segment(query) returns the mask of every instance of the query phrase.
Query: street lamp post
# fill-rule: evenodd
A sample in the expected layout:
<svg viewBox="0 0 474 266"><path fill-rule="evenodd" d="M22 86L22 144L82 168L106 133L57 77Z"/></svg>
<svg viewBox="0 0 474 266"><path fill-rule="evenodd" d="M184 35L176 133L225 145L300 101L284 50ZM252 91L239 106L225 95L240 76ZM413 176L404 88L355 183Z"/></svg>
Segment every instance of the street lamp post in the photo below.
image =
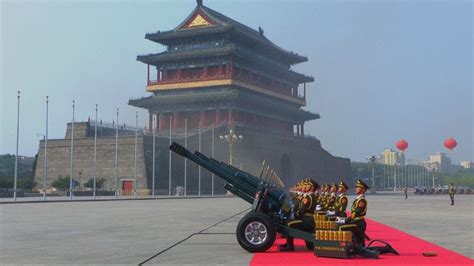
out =
<svg viewBox="0 0 474 266"><path fill-rule="evenodd" d="M432 177L432 186L434 190L435 187L435 170L437 170L433 167L432 169L431 167Z"/></svg>
<svg viewBox="0 0 474 266"><path fill-rule="evenodd" d="M372 185L372 191L375 192L375 167L376 157L372 155L373 156L369 157L369 161L372 169L372 179L371 177Z"/></svg>
<svg viewBox="0 0 474 266"><path fill-rule="evenodd" d="M224 135L220 135L219 138L224 141L226 141L229 145L229 164L234 166L234 143L239 142L243 140L243 136L241 135L237 135L232 128L229 130L229 134Z"/></svg>

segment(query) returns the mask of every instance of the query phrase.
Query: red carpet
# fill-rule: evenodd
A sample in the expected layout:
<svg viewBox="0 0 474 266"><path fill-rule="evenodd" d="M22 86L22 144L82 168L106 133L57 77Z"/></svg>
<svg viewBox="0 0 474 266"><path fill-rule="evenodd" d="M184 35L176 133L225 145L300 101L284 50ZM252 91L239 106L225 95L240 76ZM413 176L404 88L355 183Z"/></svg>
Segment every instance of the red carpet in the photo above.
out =
<svg viewBox="0 0 474 266"><path fill-rule="evenodd" d="M372 239L377 239L386 241L392 245L400 254L400 256L392 254L381 254L379 260L363 258L358 256L352 259L323 258L314 256L313 252L306 250L303 240L295 240L296 252L279 252L277 246L285 242L285 239L277 239L274 246L265 253L258 253L254 255L250 265L273 265L277 264L294 265L310 264L317 265L474 265L474 260L426 241L418 238L396 229L374 221L367 218L367 234ZM428 251L432 251L437 253L437 257L425 257L421 254ZM376 245L383 245L379 243Z"/></svg>

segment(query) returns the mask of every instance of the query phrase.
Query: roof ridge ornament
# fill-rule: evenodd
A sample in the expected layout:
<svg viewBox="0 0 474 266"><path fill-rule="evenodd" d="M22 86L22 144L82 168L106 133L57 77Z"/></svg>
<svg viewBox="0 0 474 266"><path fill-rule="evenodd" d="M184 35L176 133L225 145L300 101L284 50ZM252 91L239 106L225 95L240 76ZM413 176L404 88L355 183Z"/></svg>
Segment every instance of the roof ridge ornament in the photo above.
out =
<svg viewBox="0 0 474 266"><path fill-rule="evenodd" d="M196 0L198 6L203 6L203 0Z"/></svg>
<svg viewBox="0 0 474 266"><path fill-rule="evenodd" d="M264 31L262 27L261 29L260 25L258 28L260 35L264 36L262 35L264 35Z"/></svg>

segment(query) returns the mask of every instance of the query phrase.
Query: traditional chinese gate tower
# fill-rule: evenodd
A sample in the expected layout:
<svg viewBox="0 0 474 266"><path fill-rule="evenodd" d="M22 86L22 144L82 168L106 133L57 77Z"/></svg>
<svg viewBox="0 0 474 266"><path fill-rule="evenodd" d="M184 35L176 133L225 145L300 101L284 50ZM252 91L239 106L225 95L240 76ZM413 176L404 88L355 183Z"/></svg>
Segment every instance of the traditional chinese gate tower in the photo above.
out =
<svg viewBox="0 0 474 266"><path fill-rule="evenodd" d="M350 171L349 160L333 157L321 148L319 141L314 138L304 137L304 123L309 120L318 119L319 115L301 109L306 105L306 83L315 79L291 70L291 66L308 60L306 57L284 50L266 38L262 29L254 30L203 5L201 0L198 5L184 21L172 30L146 34L145 39L167 46L167 50L161 53L138 56L137 60L146 64L148 68L146 90L154 95L140 99L130 100L129 105L148 109L150 116L149 129L152 124L152 114L157 116L158 131L164 135L166 131L183 132L186 120L188 130L193 131L200 127L221 126L236 128L246 133L245 139L249 150L241 149L239 157L255 160L265 159L271 162L273 157L274 166L285 179L304 178L300 175L317 175L336 178L348 177ZM291 161L316 165L323 164L316 170L309 168L303 171L289 170L284 168L296 169L298 165L287 166ZM309 159L312 155L318 157L319 163L296 158L302 156ZM330 169L332 165L339 168L338 174ZM336 160L344 160L338 166L334 165ZM305 147L312 150L302 151L298 146ZM310 146L315 145L316 149Z"/></svg>
<svg viewBox="0 0 474 266"><path fill-rule="evenodd" d="M148 72L147 91L153 92L153 96L139 101L134 101L131 105L147 108L151 114L158 114L159 130L161 131L168 127L169 116L172 116L172 127L176 129L183 128L185 119L187 119L189 129L198 127L200 120L203 127L224 122L233 123L293 134L296 125L298 134L304 135L304 121L318 118L319 116L300 109L305 105L305 82L312 82L313 78L295 72L290 69L291 65L307 61L307 58L284 50L271 42L264 35L262 30L256 31L214 11L202 5L198 5L186 20L171 31L148 34L144 38L167 46L167 52L142 56L138 56L138 60L148 64ZM155 78L151 79L152 74Z"/></svg>

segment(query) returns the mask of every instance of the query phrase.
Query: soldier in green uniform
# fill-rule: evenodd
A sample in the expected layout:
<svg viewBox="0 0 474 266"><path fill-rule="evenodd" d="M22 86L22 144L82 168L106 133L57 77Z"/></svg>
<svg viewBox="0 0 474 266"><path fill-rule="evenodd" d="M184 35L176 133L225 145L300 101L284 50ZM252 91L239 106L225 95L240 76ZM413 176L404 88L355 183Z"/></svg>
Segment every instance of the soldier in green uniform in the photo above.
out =
<svg viewBox="0 0 474 266"><path fill-rule="evenodd" d="M315 187L314 196L314 197L316 201L316 206L320 204L321 197L320 188L318 185L316 189Z"/></svg>
<svg viewBox="0 0 474 266"><path fill-rule="evenodd" d="M346 217L347 217L346 211L348 203L348 201L347 197L345 194L346 190L347 192L348 186L342 181L341 181L338 186L338 193L334 207L332 211L328 211L327 215L329 216Z"/></svg>
<svg viewBox="0 0 474 266"><path fill-rule="evenodd" d="M320 199L316 208L317 211L326 211L325 207L329 198L329 192L330 186L326 183L324 183L322 187L322 191L321 194Z"/></svg>
<svg viewBox="0 0 474 266"><path fill-rule="evenodd" d="M334 211L334 207L336 202L337 197L336 192L337 194L338 187L336 183L333 183L330 187L329 195L327 199L326 203L323 209L327 211Z"/></svg>
<svg viewBox="0 0 474 266"><path fill-rule="evenodd" d="M350 217L342 218L338 217L336 221L339 225L339 230L344 231L351 231L354 235L356 247L355 248L357 254L367 257L378 258L378 255L384 253L389 253L390 252L398 255L398 252L389 245L387 242L385 246L372 246L368 248L365 248L365 233L367 225L365 221L365 215L366 217L368 203L365 197L365 192L370 187L361 180L357 180L355 187L357 196L353 203L351 207L351 213Z"/></svg>
<svg viewBox="0 0 474 266"><path fill-rule="evenodd" d="M451 182L448 189L448 193L450 197L451 201L451 205L454 205L454 197L455 191L453 190L455 190L453 182L452 184Z"/></svg>
<svg viewBox="0 0 474 266"><path fill-rule="evenodd" d="M296 211L296 215L295 219L287 222L287 227L298 229L304 231L314 231L315 227L314 218L314 212L316 205L316 198L314 194L315 189L320 188L317 182L311 179L307 180L305 190L309 193L305 193L300 202L298 202L298 206ZM286 236L287 240L286 244L280 245L279 250L283 252L290 251L294 251L294 241L293 237Z"/></svg>
<svg viewBox="0 0 474 266"><path fill-rule="evenodd" d="M357 196L353 203L351 207L351 216L346 218L338 218L337 222L342 225L338 228L342 231L350 231L354 234L357 244L361 246L365 246L364 238L365 234L366 227L365 216L367 212L367 201L365 198L365 192L370 187L361 180L357 180L355 187Z"/></svg>

